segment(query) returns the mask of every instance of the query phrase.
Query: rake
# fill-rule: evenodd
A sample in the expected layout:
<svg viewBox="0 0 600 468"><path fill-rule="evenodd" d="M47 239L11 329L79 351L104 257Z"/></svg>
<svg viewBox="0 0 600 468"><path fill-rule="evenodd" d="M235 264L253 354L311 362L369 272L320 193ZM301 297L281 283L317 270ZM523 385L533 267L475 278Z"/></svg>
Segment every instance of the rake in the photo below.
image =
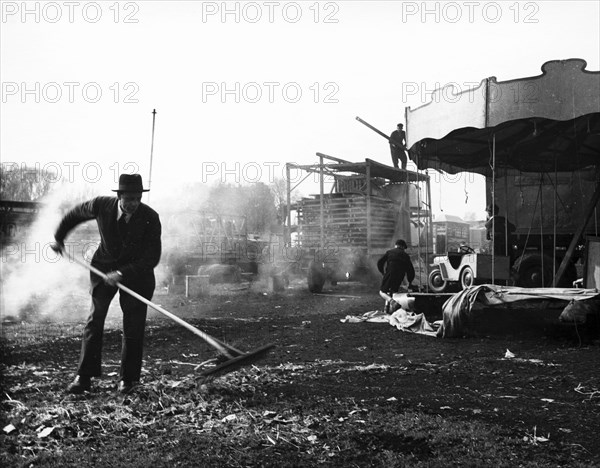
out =
<svg viewBox="0 0 600 468"><path fill-rule="evenodd" d="M216 349L225 360L215 367L202 372L202 375L206 376L213 375L223 375L250 364L264 357L276 345L270 344L248 352L244 352L215 338L199 329L193 326L182 319L142 296L136 292L120 283L116 282L117 287L162 314L173 320L201 338L207 343ZM72 256L68 256L69 259L92 272L106 281L107 275L103 272L89 264Z"/></svg>

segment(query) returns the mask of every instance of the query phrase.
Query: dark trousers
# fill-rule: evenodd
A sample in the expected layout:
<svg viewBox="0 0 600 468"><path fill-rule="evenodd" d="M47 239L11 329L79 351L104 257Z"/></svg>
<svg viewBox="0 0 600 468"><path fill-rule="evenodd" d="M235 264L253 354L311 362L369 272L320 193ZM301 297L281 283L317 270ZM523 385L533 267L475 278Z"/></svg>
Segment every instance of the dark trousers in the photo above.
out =
<svg viewBox="0 0 600 468"><path fill-rule="evenodd" d="M393 164L395 168L399 168L399 163L401 163L402 169L406 169L407 165L407 161L408 159L406 154L404 150L391 147L391 153Z"/></svg>
<svg viewBox="0 0 600 468"><path fill-rule="evenodd" d="M92 273L92 285L91 289L92 299L91 313L88 318L84 331L78 371L78 375L96 377L101 376L101 361L104 325L107 313L111 302L119 288L108 285ZM147 312L147 306L124 291L119 291L119 300L123 315L123 328L120 375L120 380L133 381L139 381L141 372L145 324ZM154 288L154 281L150 284L146 284L143 288L128 286L147 299L151 299Z"/></svg>

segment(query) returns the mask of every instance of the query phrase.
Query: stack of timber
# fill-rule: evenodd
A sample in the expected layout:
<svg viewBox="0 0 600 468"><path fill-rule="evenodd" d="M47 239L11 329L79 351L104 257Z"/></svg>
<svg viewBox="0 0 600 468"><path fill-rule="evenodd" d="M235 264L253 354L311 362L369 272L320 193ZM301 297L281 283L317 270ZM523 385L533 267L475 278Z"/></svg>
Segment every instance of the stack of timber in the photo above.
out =
<svg viewBox="0 0 600 468"><path fill-rule="evenodd" d="M335 193L324 195L323 200L323 221L325 240L326 244L346 247L367 247L367 226L370 221L372 248L384 248L389 246L395 232L396 221L398 217L398 208L393 201L387 198L370 196L370 214L367 209L367 195L352 193ZM304 198L298 202L298 223L302 236L302 242L305 247L318 247L320 243L321 227L321 207L319 195L308 198Z"/></svg>

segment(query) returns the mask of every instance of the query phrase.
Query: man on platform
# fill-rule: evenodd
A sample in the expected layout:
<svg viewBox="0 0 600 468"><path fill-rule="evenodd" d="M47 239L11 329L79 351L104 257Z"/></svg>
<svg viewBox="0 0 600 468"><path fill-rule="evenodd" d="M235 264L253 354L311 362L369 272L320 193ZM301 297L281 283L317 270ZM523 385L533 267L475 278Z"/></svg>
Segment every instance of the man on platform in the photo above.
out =
<svg viewBox="0 0 600 468"><path fill-rule="evenodd" d="M393 164L395 168L399 168L399 160L402 165L402 169L406 169L407 165L408 157L406 152L406 148L405 133L403 129L403 124L399 123L397 125L397 129L392 132L389 139L391 153Z"/></svg>

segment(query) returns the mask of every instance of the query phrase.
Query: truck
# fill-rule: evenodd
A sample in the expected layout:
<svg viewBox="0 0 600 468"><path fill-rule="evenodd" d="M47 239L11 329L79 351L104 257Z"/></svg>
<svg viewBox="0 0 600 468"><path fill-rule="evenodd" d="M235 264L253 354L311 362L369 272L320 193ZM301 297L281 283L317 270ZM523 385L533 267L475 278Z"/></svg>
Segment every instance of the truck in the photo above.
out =
<svg viewBox="0 0 600 468"><path fill-rule="evenodd" d="M297 252L294 259L296 269L306 273L308 290L314 293L321 292L326 282L333 284L344 281L359 281L378 284L381 277L377 270L376 261L400 238L406 240L417 275L416 283L426 284L425 257L431 254L431 220L429 178L426 173L394 168L366 158L364 162L352 162L317 152L319 163L310 165L301 165L290 163L286 164L288 213L284 234L285 242ZM292 171L299 171L301 181L304 174L315 174L320 193L304 197L292 204L291 193L300 183L292 187ZM329 189L328 194L325 189L326 183Z"/></svg>
<svg viewBox="0 0 600 468"><path fill-rule="evenodd" d="M464 289L476 283L489 282L501 282L527 288L548 287L552 286L571 287L577 279L582 277L586 236L598 236L600 216L597 209L600 172L596 166L576 171L548 173L526 173L486 179L486 198L489 206L497 205L500 214L515 226L515 230L508 234L507 255L491 255L491 245L476 252L469 246L464 246L457 252L449 252L445 255L435 258L428 278L429 288L435 292L442 292L454 284Z"/></svg>
<svg viewBox="0 0 600 468"><path fill-rule="evenodd" d="M597 236L600 218L597 208L597 197L596 190L600 174L597 166L570 172L540 173L532 173L499 177L494 184L490 177L486 179L487 199L489 204L495 203L503 215L517 227L509 238L511 265L516 284L522 287L543 287L553 285L555 277L563 260L569 254L557 286L571 287L574 281L581 276L583 254L585 245L585 237L591 235ZM568 252L572 243L573 248Z"/></svg>

